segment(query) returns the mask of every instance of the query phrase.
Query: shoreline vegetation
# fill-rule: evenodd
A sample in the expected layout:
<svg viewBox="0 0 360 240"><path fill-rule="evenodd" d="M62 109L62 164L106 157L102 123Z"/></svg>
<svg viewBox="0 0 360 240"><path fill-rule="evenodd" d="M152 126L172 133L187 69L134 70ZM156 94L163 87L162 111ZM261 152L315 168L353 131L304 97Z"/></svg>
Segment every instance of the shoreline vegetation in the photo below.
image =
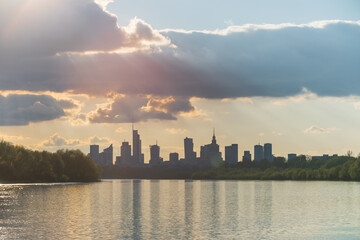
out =
<svg viewBox="0 0 360 240"><path fill-rule="evenodd" d="M195 168L179 168L179 169L167 167L137 168L121 168L116 166L110 167L105 167L103 170L102 178L107 179L111 178L116 179L172 179L207 180L319 180L342 181L360 181L360 158L348 156L340 156L331 158L325 161L321 159L315 159L309 160L306 156L302 155L287 163L283 157L276 157L272 163L265 161L244 163L240 162L232 165L225 163L216 168L206 170L202 170Z"/></svg>
<svg viewBox="0 0 360 240"><path fill-rule="evenodd" d="M55 153L51 153L46 151L34 151L26 149L21 146L16 146L4 141L0 141L0 183L28 183L73 182L94 182L103 179L177 179L200 180L321 180L344 181L360 181L360 157L355 158L350 155L333 157L327 160L315 158L311 160L303 154L288 162L282 157L276 157L271 164L265 160L258 162L254 162L231 164L224 163L218 167L210 169L200 169L196 167L185 166L180 168L168 167L134 168L123 168L116 166L101 167L95 163L90 157L85 155L79 150L59 150Z"/></svg>
<svg viewBox="0 0 360 240"><path fill-rule="evenodd" d="M95 164L91 158L85 155L79 150L59 150L55 153L51 153L46 151L34 151L26 149L21 146L17 146L5 141L0 141L0 183L30 183L81 182L94 182L100 180L101 171L101 167Z"/></svg>
<svg viewBox="0 0 360 240"><path fill-rule="evenodd" d="M205 171L197 172L192 175L192 179L209 179L260 180L315 180L350 181L360 181L360 157L356 158L351 156L341 156L333 157L325 161L321 159L316 159L308 160L304 154L289 162L286 162L284 157L278 157L271 163L264 161L257 163L252 162L247 164L239 163L233 166L225 164L217 168L211 169Z"/></svg>

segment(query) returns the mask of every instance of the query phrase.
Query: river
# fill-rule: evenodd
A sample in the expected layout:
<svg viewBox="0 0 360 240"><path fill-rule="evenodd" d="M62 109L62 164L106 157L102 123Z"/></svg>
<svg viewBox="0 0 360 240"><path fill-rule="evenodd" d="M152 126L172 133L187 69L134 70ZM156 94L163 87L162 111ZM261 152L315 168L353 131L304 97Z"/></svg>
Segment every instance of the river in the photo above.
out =
<svg viewBox="0 0 360 240"><path fill-rule="evenodd" d="M198 181L176 180L103 180L102 182L85 184L72 183L68 184L0 184L0 239L165 239L291 239L360 239L360 182L300 181Z"/></svg>

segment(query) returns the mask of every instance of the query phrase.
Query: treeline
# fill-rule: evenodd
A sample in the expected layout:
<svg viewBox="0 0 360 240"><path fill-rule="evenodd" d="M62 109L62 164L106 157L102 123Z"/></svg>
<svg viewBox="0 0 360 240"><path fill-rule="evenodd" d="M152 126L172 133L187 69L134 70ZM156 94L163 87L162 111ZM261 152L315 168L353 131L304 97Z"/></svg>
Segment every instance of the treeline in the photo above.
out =
<svg viewBox="0 0 360 240"><path fill-rule="evenodd" d="M307 156L301 156L287 163L284 158L280 157L274 159L273 163L262 161L258 163L240 163L233 165L224 164L220 167L195 173L192 176L193 179L232 179L255 180L330 180L353 181L360 181L360 158L356 158L349 156L344 156L334 157L327 160L317 159L310 160L305 157Z"/></svg>
<svg viewBox="0 0 360 240"><path fill-rule="evenodd" d="M16 146L4 141L0 141L0 182L85 182L98 181L101 173L101 168L92 161L90 157L86 156L79 150L60 150L55 153L51 153L46 151L34 151L26 149L21 146Z"/></svg>

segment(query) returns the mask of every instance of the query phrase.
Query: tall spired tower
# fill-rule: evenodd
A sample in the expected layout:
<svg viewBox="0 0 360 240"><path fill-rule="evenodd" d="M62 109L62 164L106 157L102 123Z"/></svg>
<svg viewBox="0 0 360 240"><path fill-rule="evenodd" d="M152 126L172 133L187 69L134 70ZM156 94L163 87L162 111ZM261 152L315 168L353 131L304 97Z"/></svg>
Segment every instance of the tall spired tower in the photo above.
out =
<svg viewBox="0 0 360 240"><path fill-rule="evenodd" d="M213 128L213 134L212 141L212 145L216 145L216 141L215 132L215 128Z"/></svg>
<svg viewBox="0 0 360 240"><path fill-rule="evenodd" d="M216 142L215 129L213 131L213 135L211 144L207 144L207 145L201 147L200 157L202 166L207 167L215 167L220 165L223 160L222 161L221 153L219 150L219 146Z"/></svg>

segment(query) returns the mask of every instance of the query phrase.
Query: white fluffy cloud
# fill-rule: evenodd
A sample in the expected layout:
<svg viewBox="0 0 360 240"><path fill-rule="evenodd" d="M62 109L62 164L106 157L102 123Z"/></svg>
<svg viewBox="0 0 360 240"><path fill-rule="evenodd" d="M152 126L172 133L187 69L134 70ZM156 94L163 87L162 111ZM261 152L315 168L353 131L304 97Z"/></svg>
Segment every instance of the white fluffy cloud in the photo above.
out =
<svg viewBox="0 0 360 240"><path fill-rule="evenodd" d="M90 0L79 0L75 1L71 0L30 0L26 1L20 0L0 0L0 49L2 56L6 56L14 58L20 57L22 58L39 56L43 57L56 55L56 53L69 52L104 51L111 51L126 47L142 47L142 42L146 40L146 45L157 44L167 44L168 42L165 37L152 29L149 25L138 19L132 20L131 24L126 28L117 26L117 17L103 10L98 4ZM99 1L106 5L106 1Z"/></svg>
<svg viewBox="0 0 360 240"><path fill-rule="evenodd" d="M76 139L67 139L61 136L57 133L55 133L47 140L42 143L42 146L45 147L69 147L76 146L80 144L80 141Z"/></svg>

